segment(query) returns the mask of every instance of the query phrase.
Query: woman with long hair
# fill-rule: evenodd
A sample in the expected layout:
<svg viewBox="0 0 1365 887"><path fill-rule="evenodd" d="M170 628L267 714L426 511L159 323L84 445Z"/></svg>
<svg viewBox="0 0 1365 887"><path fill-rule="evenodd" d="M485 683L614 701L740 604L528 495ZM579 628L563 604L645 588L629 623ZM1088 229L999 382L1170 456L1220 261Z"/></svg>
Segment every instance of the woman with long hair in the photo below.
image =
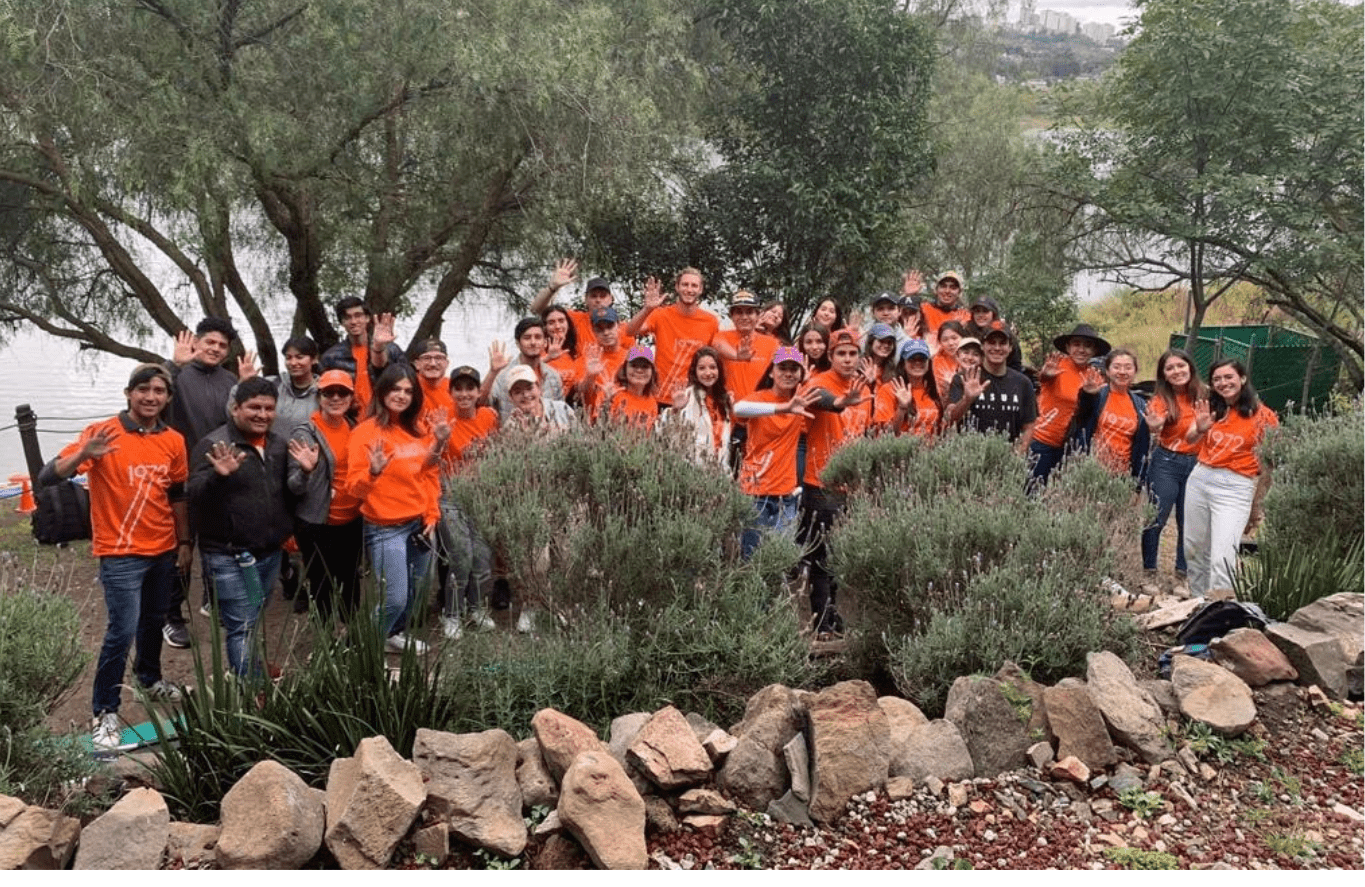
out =
<svg viewBox="0 0 1365 887"><path fill-rule="evenodd" d="M806 366L809 372L823 372L830 368L829 350L830 328L817 323L812 323L802 328L797 337L796 346L806 359Z"/></svg>
<svg viewBox="0 0 1365 887"><path fill-rule="evenodd" d="M826 297L819 302L812 313L806 327L807 329L818 324L826 330L841 329L845 326L844 310L833 297ZM799 336L797 344L799 348Z"/></svg>
<svg viewBox="0 0 1365 887"><path fill-rule="evenodd" d="M541 317L544 322L547 341L543 363L555 369L559 373L567 400L571 402L576 399L576 386L584 377L584 364L581 358L577 330L567 309L557 305L551 305L541 312Z"/></svg>
<svg viewBox="0 0 1365 887"><path fill-rule="evenodd" d="M420 420L423 394L414 370L407 364L389 364L376 380L368 417L353 430L349 442L348 491L360 500L365 544L383 599L377 614L390 652L401 652L409 646L421 654L426 645L405 633L419 585L425 580L432 562L434 531L439 518L439 463L451 431L447 421L433 421L430 431Z"/></svg>
<svg viewBox="0 0 1365 887"><path fill-rule="evenodd" d="M1198 463L1188 477L1185 506L1186 519L1185 552L1189 568L1190 590L1197 597L1205 597L1210 590L1231 589L1241 535L1257 526L1261 517L1260 502L1270 482L1270 469L1256 452L1267 430L1278 425L1277 415L1260 401L1240 361L1224 359L1213 364L1209 376L1210 396L1194 403L1194 422L1186 436L1186 442L1199 444Z"/></svg>
<svg viewBox="0 0 1365 887"><path fill-rule="evenodd" d="M607 409L606 413L612 420L651 429L659 414L657 397L659 385L659 376L654 360L653 350L647 345L636 345L631 348L616 375L613 388L606 397Z"/></svg>
<svg viewBox="0 0 1365 887"><path fill-rule="evenodd" d="M343 621L349 621L358 604L358 577L362 547L361 502L347 489L351 435L355 422L354 381L346 371L336 369L325 371L318 381L319 407L307 422L296 425L291 432L288 485L297 498L295 536L303 563L305 586L296 593L306 609L309 599L324 619L336 612Z"/></svg>
<svg viewBox="0 0 1365 887"><path fill-rule="evenodd" d="M673 409L668 412L694 430L696 461L716 462L728 471L730 464L730 441L732 425L732 410L722 362L719 353L713 348L705 345L694 354L688 369L688 384L674 393Z"/></svg>
<svg viewBox="0 0 1365 887"><path fill-rule="evenodd" d="M931 366L928 344L923 339L912 339L902 345L899 354L899 368L897 376L878 393L878 402L873 418L884 411L883 398L891 401L891 416L884 426L898 435L907 432L927 437L936 435L941 429L945 410Z"/></svg>
<svg viewBox="0 0 1365 887"><path fill-rule="evenodd" d="M1151 456L1147 474L1147 489L1157 509L1153 522L1143 530L1141 547L1144 570L1156 573L1160 538L1165 525L1173 510L1176 518L1177 536L1175 570L1177 577L1184 578L1187 570L1185 550L1185 493L1188 479L1196 464L1199 445L1185 440L1194 422L1194 404L1207 397L1207 388L1196 375L1194 360L1186 351L1171 348L1158 359L1154 393L1145 416L1145 423L1151 434L1157 435L1157 445Z"/></svg>
<svg viewBox="0 0 1365 887"><path fill-rule="evenodd" d="M773 336L783 345L790 345L792 340L790 329L790 323L785 304L779 300L774 300L763 304L760 311L757 327L757 332Z"/></svg>
<svg viewBox="0 0 1365 887"><path fill-rule="evenodd" d="M961 322L953 320L944 322L939 328L937 338L937 351L933 354L931 364L936 383L941 391L947 391L954 377L961 368L958 363L957 352L961 339L968 337Z"/></svg>

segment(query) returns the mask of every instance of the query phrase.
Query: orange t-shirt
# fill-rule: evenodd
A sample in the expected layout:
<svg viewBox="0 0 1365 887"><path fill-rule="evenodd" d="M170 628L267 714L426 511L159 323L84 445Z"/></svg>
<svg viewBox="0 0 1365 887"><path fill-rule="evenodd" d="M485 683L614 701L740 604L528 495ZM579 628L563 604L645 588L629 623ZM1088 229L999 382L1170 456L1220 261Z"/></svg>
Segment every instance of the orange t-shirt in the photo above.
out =
<svg viewBox="0 0 1365 887"><path fill-rule="evenodd" d="M573 389L584 377L584 360L576 359L565 350L560 355L552 360L544 359L543 363L556 370L560 375L566 400L568 400Z"/></svg>
<svg viewBox="0 0 1365 887"><path fill-rule="evenodd" d="M489 437L499 426L499 418L496 410L489 407L476 407L474 416L467 419L452 416L451 434L447 444L446 461L452 467L465 458L466 454L475 443Z"/></svg>
<svg viewBox="0 0 1365 887"><path fill-rule="evenodd" d="M935 301L928 301L921 304L920 309L924 320L922 332L936 332L943 323L952 320L956 320L964 324L971 321L971 313L968 308L960 306L950 310L941 309Z"/></svg>
<svg viewBox="0 0 1365 887"><path fill-rule="evenodd" d="M873 399L870 423L876 432L889 429L890 424L894 419L897 407L897 403L892 385L887 382L879 384L876 388Z"/></svg>
<svg viewBox="0 0 1365 887"><path fill-rule="evenodd" d="M361 501L360 511L366 520L374 524L394 525L417 519L431 525L438 519L440 486L438 465L427 463L435 439L429 433L415 438L397 425L382 426L372 417L360 423L351 433L348 452L347 489ZM370 444L381 440L390 456L389 462L377 477L370 474Z"/></svg>
<svg viewBox="0 0 1365 887"><path fill-rule="evenodd" d="M174 485L183 485L188 477L188 460L184 441L180 433L163 424L148 432L129 430L121 415L88 426L74 442L64 447L57 458L70 457L98 432L110 434L112 448L103 457L84 460L75 471L89 475L92 539L92 554L98 557L115 556L159 556L177 548L178 538L168 489Z"/></svg>
<svg viewBox="0 0 1365 887"><path fill-rule="evenodd" d="M605 383L613 381L629 353L626 347L618 347L615 351L603 352L601 357L603 368L601 374L588 387L583 397L584 404L588 409L588 421L595 421L602 400ZM579 379L586 379L587 354L579 357Z"/></svg>
<svg viewBox="0 0 1365 887"><path fill-rule="evenodd" d="M318 410L311 415L311 423L325 439L332 452L335 463L331 483L333 494L329 506L327 525L337 526L349 523L360 514L360 502L347 488L347 480L351 426L344 420L330 421Z"/></svg>
<svg viewBox="0 0 1365 887"><path fill-rule="evenodd" d="M950 389L954 376L959 372L960 368L956 357L941 349L932 359L931 366L939 391L946 392Z"/></svg>
<svg viewBox="0 0 1365 887"><path fill-rule="evenodd" d="M1071 358L1063 358L1058 375L1049 380L1043 381L1038 394L1038 418L1034 427L1033 439L1048 446L1061 447L1065 441L1068 428L1077 406L1079 393L1084 381L1084 367L1079 367Z"/></svg>
<svg viewBox="0 0 1365 887"><path fill-rule="evenodd" d="M825 411L815 411L807 430L807 456L804 483L808 486L821 487L820 475L833 453L840 447L864 434L871 417L872 403L864 391L864 401L841 412ZM837 399L848 392L852 379L845 379L833 369L813 376L809 383L810 387L826 388Z"/></svg>
<svg viewBox="0 0 1365 887"><path fill-rule="evenodd" d="M355 362L354 399L360 415L365 414L372 397L372 391L369 373L369 366L370 346L366 344L351 344L351 356Z"/></svg>
<svg viewBox="0 0 1365 887"><path fill-rule="evenodd" d="M575 328L580 350L581 352L588 343L595 343L596 339L591 325L589 312L580 310L568 309L569 317ZM635 342L634 338L625 332L625 323L621 322L618 334L618 344L628 350Z"/></svg>
<svg viewBox="0 0 1365 887"><path fill-rule="evenodd" d="M1227 469L1248 477L1258 477L1261 469L1255 450L1268 428L1278 426L1278 418L1274 411L1262 404L1252 416L1244 419L1235 409L1230 408L1223 418L1214 422L1202 439L1198 460L1209 467Z"/></svg>
<svg viewBox="0 0 1365 887"><path fill-rule="evenodd" d="M1180 413L1175 420L1164 424L1159 435L1159 445L1175 453L1188 454L1196 454L1200 447L1200 442L1188 443L1185 437L1195 420L1192 401L1186 392L1177 392L1176 403ZM1149 415L1168 417L1167 405L1165 399L1159 396L1153 396L1148 406Z"/></svg>
<svg viewBox="0 0 1365 887"><path fill-rule="evenodd" d="M1099 417L1095 430L1094 451L1096 458L1115 474L1124 475L1129 474L1133 440L1138 428L1139 418L1129 395L1125 393L1111 392L1106 401L1104 410Z"/></svg>
<svg viewBox="0 0 1365 887"><path fill-rule="evenodd" d="M652 427L659 415L658 403L654 397L648 394L637 395L626 389L620 387L613 396L610 405L609 414L613 420L647 429Z"/></svg>
<svg viewBox="0 0 1365 887"><path fill-rule="evenodd" d="M430 416L437 410L444 410L448 421L454 414L454 403L449 391L449 378L443 377L435 382L430 382L424 377L419 374L418 378L423 394L423 407L420 420L429 427Z"/></svg>
<svg viewBox="0 0 1365 887"><path fill-rule="evenodd" d="M754 392L766 369L771 363L779 344L776 338L768 334L754 333L751 340L751 357L748 361L722 359L727 390L732 394L734 402L740 402ZM718 331L712 342L723 342L738 352L741 335L736 329Z"/></svg>
<svg viewBox="0 0 1365 887"><path fill-rule="evenodd" d="M796 458L799 439L811 420L797 414L781 413L747 419L748 435L745 447L745 457L738 476L741 491L752 496L786 496L800 484L796 474ZM784 403L786 399L778 397L773 388L752 392L746 401L763 403Z"/></svg>
<svg viewBox="0 0 1365 887"><path fill-rule="evenodd" d="M923 385L912 386L915 408L915 416L907 418L901 430L907 430L911 433L922 436L931 436L937 431L941 413L939 406L931 397L927 387Z"/></svg>
<svg viewBox="0 0 1365 887"><path fill-rule="evenodd" d="M695 351L711 342L719 330L719 322L715 315L698 307L692 313L684 315L675 303L653 310L644 321L639 332L653 334L655 343L655 363L659 373L658 402L667 405L672 403L672 393L678 386L686 383L689 364Z"/></svg>

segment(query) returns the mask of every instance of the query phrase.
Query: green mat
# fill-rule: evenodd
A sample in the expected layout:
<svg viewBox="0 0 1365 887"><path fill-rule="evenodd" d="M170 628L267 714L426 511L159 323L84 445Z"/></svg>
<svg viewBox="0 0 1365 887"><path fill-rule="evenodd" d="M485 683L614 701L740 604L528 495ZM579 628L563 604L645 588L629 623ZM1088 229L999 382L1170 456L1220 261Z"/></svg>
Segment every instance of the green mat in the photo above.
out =
<svg viewBox="0 0 1365 887"><path fill-rule="evenodd" d="M94 746L91 733L82 734L79 739L82 744L90 753L98 755L130 751L158 744L158 737L152 722L148 721L140 724L125 727L120 736L119 745L114 749L98 748ZM178 727L183 726L182 716L178 716L162 723L162 732L168 738L175 737Z"/></svg>

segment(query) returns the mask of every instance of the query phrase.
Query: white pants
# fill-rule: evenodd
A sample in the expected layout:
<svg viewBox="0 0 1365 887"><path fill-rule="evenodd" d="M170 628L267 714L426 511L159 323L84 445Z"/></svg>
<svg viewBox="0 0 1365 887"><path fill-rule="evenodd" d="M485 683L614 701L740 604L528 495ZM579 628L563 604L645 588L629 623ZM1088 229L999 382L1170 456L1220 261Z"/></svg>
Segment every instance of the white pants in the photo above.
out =
<svg viewBox="0 0 1365 887"><path fill-rule="evenodd" d="M1194 596L1203 597L1211 590L1231 589L1241 538L1250 516L1257 480L1227 469L1211 468L1201 462L1193 470L1188 479L1184 503L1185 523L1184 545L1188 569L1189 586Z"/></svg>

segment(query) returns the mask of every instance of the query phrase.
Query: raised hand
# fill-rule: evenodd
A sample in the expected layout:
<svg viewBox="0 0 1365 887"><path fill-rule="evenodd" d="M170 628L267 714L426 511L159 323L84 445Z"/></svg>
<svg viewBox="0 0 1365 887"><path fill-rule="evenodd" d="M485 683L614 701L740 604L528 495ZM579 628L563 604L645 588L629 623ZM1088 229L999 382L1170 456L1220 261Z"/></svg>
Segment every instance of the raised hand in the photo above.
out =
<svg viewBox="0 0 1365 887"><path fill-rule="evenodd" d="M114 434L107 429L97 432L87 439L82 448L81 462L87 459L98 459L118 449L113 444Z"/></svg>
<svg viewBox="0 0 1365 887"><path fill-rule="evenodd" d="M753 336L751 332L740 337L738 347L736 353L736 359L740 361L749 361L753 359L754 355L752 344Z"/></svg>
<svg viewBox="0 0 1365 887"><path fill-rule="evenodd" d="M920 338L923 324L923 318L921 313L917 311L909 315L902 324L903 328L911 338Z"/></svg>
<svg viewBox="0 0 1365 887"><path fill-rule="evenodd" d="M680 410L686 407L690 396L689 390L687 384L679 384L674 389L672 396L672 404L675 409Z"/></svg>
<svg viewBox="0 0 1365 887"><path fill-rule="evenodd" d="M903 276L902 294L910 296L918 295L923 290L923 280L920 270L912 268L906 271Z"/></svg>
<svg viewBox="0 0 1365 887"><path fill-rule="evenodd" d="M874 385L879 381L880 375L880 370L876 363L869 357L865 357L860 358L859 367L859 372L860 376L869 385Z"/></svg>
<svg viewBox="0 0 1365 887"><path fill-rule="evenodd" d="M1194 409L1195 425L1200 433L1206 432L1211 426L1213 422L1212 414L1209 402L1207 398L1200 398L1195 401L1193 405Z"/></svg>
<svg viewBox="0 0 1365 887"><path fill-rule="evenodd" d="M966 368L962 373L964 398L968 400L974 400L979 397L990 384L990 378L982 380L982 371L980 366Z"/></svg>
<svg viewBox="0 0 1365 887"><path fill-rule="evenodd" d="M780 411L813 419L813 415L809 410L810 406L820 399L819 389L808 388L797 393L785 404L781 407Z"/></svg>
<svg viewBox="0 0 1365 887"><path fill-rule="evenodd" d="M576 278L577 262L570 257L559 261L551 275L548 286L552 290L557 290L573 282Z"/></svg>
<svg viewBox="0 0 1365 887"><path fill-rule="evenodd" d="M657 278L650 276L645 280L643 291L644 307L648 309L656 309L663 306L664 302L664 296L659 282Z"/></svg>
<svg viewBox="0 0 1365 887"><path fill-rule="evenodd" d="M235 472L245 460L246 454L243 450L226 441L217 441L210 448L206 456L218 474L226 477Z"/></svg>
<svg viewBox="0 0 1365 887"><path fill-rule="evenodd" d="M382 440L377 440L368 445L368 453L370 474L375 477L379 476L390 462L391 456L387 451Z"/></svg>
<svg viewBox="0 0 1365 887"><path fill-rule="evenodd" d="M842 407L849 407L859 405L866 399L864 396L868 383L867 379L861 375L854 375L851 380L849 388L845 395L836 401L836 405Z"/></svg>
<svg viewBox="0 0 1365 887"><path fill-rule="evenodd" d="M1053 351L1047 358L1039 373L1040 378L1045 379L1050 379L1055 377L1059 374L1064 356L1059 352Z"/></svg>
<svg viewBox="0 0 1365 887"><path fill-rule="evenodd" d="M856 308L849 311L846 316L845 327L857 330L862 328L864 321L864 316L861 310Z"/></svg>
<svg viewBox="0 0 1365 887"><path fill-rule="evenodd" d="M194 342L195 338L194 334L187 329L176 333L172 357L172 362L179 366L184 366L192 360L195 352Z"/></svg>
<svg viewBox="0 0 1365 887"><path fill-rule="evenodd" d="M588 344L585 350L585 378L594 378L602 374L604 367L601 347L595 344Z"/></svg>
<svg viewBox="0 0 1365 887"><path fill-rule="evenodd" d="M244 381L257 375L259 371L256 365L256 353L249 350L244 352L238 366L238 375L239 381Z"/></svg>
<svg viewBox="0 0 1365 887"><path fill-rule="evenodd" d="M395 320L393 313L378 314L375 320L374 329L371 341L371 346L377 348L385 348L394 342L396 337L394 328Z"/></svg>
<svg viewBox="0 0 1365 887"><path fill-rule="evenodd" d="M438 450L442 448L449 439L452 432L450 418L447 410L443 407L433 410L428 416L428 422L430 429L436 440Z"/></svg>
<svg viewBox="0 0 1365 887"><path fill-rule="evenodd" d="M1104 376L1093 366L1087 368L1083 376L1082 390L1089 394L1095 394L1100 390L1104 383Z"/></svg>
<svg viewBox="0 0 1365 887"><path fill-rule="evenodd" d="M897 404L898 411L908 411L913 403L914 397L912 387L904 382L900 377L895 377L891 383L891 389Z"/></svg>
<svg viewBox="0 0 1365 887"><path fill-rule="evenodd" d="M304 473L311 473L318 463L319 449L317 445L310 445L297 438L291 438L287 444L289 455L295 459Z"/></svg>
<svg viewBox="0 0 1365 887"><path fill-rule="evenodd" d="M495 340L490 344L489 351L490 375L495 375L508 365L509 361L504 344L501 340Z"/></svg>
<svg viewBox="0 0 1365 887"><path fill-rule="evenodd" d="M1159 433L1164 427L1168 420L1168 416L1164 412L1159 413L1149 408L1144 415L1144 419L1151 433Z"/></svg>

